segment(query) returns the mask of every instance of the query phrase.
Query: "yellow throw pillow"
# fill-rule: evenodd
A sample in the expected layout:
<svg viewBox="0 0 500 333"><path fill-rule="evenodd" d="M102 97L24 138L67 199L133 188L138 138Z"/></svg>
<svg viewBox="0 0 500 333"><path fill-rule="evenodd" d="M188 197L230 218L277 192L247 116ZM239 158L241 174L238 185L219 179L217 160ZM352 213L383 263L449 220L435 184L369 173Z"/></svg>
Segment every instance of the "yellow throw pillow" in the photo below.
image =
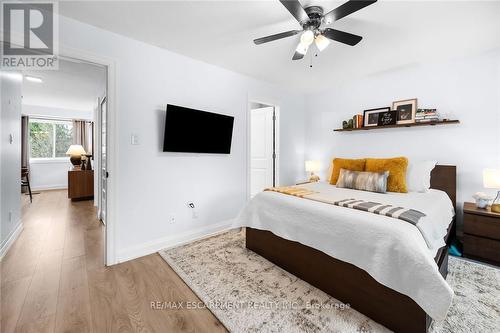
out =
<svg viewBox="0 0 500 333"><path fill-rule="evenodd" d="M353 171L364 171L366 159L350 159L334 158L333 163L332 173L330 179L330 184L335 185L339 177L340 171L342 169Z"/></svg>
<svg viewBox="0 0 500 333"><path fill-rule="evenodd" d="M389 175L387 185L387 191L394 192L407 193L406 178L406 172L408 164L408 159L405 157L398 157L394 158L382 159L367 158L366 160L365 171L372 172L380 172L389 171Z"/></svg>

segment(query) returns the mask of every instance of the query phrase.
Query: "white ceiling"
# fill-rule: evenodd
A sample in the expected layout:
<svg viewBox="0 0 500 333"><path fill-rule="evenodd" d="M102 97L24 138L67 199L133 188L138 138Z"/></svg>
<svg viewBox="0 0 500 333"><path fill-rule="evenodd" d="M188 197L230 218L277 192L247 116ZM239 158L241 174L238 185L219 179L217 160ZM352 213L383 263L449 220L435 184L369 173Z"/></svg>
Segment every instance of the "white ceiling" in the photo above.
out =
<svg viewBox="0 0 500 333"><path fill-rule="evenodd" d="M93 111L94 107L97 102L97 98L102 96L105 90L106 80L105 68L96 65L59 59L59 70L41 70L26 71L22 74L36 77L42 79L43 83L31 82L25 79L23 80L23 104L82 111Z"/></svg>
<svg viewBox="0 0 500 333"><path fill-rule="evenodd" d="M197 59L257 78L304 91L324 90L333 84L354 78L429 61L433 62L463 57L488 51L500 47L500 1L380 1L334 23L335 28L365 37L358 45L353 47L334 42L323 52L313 59L313 67L309 68L310 59L309 55L300 61L292 61L291 58L299 39L298 35L293 37L257 46L251 41L259 37L299 28L298 23L277 0L262 1L156 1L66 2L60 3L60 14ZM301 0L302 5L322 5L327 12L346 1Z"/></svg>

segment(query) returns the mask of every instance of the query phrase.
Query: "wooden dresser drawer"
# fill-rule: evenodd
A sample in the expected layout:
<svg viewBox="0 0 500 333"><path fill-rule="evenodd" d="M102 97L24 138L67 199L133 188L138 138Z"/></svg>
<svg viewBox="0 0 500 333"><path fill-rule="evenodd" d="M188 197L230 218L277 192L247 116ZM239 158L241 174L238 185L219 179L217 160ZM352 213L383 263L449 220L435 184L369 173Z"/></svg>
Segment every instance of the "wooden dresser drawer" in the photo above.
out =
<svg viewBox="0 0 500 333"><path fill-rule="evenodd" d="M482 258L494 261L500 263L500 241L478 237L468 234L464 234L464 254L468 255Z"/></svg>
<svg viewBox="0 0 500 333"><path fill-rule="evenodd" d="M486 216L478 215L474 214L464 213L464 233L479 236L485 237L493 239L500 240L500 219Z"/></svg>

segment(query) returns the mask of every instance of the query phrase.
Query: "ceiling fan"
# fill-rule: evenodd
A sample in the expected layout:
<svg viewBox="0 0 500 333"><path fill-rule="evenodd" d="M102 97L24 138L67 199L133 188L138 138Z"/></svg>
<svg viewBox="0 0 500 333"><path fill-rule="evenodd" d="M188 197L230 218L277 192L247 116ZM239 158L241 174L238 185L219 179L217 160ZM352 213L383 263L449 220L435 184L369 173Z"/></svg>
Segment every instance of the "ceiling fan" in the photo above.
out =
<svg viewBox="0 0 500 333"><path fill-rule="evenodd" d="M303 8L298 0L280 0L281 4L292 14L302 27L302 30L293 30L255 39L254 42L257 45L292 36L302 33L300 37L300 41L291 60L298 60L303 58L307 52L311 44L314 42L319 51L323 51L330 43L330 39L336 41L353 46L360 42L363 37L327 27L322 27L322 25L328 25L363 8L376 2L378 0L369 0L365 1L359 0L351 0L325 14L322 7L318 6L311 6Z"/></svg>

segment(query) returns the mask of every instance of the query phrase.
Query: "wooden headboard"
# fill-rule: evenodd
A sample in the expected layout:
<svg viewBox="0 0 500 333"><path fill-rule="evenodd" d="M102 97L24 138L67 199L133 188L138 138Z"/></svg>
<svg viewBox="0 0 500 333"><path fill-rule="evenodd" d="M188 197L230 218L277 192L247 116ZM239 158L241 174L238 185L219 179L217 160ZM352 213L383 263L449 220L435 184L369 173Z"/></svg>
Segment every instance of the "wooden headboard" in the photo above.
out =
<svg viewBox="0 0 500 333"><path fill-rule="evenodd" d="M431 182L431 188L434 189L441 190L447 193L451 200L456 212L456 166L442 165L436 165L436 167L432 170L430 184Z"/></svg>

